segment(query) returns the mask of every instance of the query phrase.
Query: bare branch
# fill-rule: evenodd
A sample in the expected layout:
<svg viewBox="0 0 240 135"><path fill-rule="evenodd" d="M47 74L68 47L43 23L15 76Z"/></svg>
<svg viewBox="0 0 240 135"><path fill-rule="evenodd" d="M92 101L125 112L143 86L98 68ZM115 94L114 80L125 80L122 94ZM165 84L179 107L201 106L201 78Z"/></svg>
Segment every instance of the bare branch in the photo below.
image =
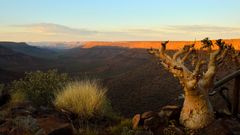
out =
<svg viewBox="0 0 240 135"><path fill-rule="evenodd" d="M187 46L189 47L188 50L184 56L181 60L181 63L183 63L189 58L190 54L193 54L191 53L195 50L194 47L195 44L191 44L193 45Z"/></svg>
<svg viewBox="0 0 240 135"><path fill-rule="evenodd" d="M199 76L201 69L202 66L206 64L206 61L202 60L198 60L198 61L195 68L193 72L193 77L195 77Z"/></svg>
<svg viewBox="0 0 240 135"><path fill-rule="evenodd" d="M169 61L172 61L171 57L167 54L166 53L166 46L169 41L165 41L161 43L161 47L159 51L160 52L160 56L163 60L164 58L166 62L169 63L171 62Z"/></svg>
<svg viewBox="0 0 240 135"><path fill-rule="evenodd" d="M202 80L201 78L201 83L200 83L203 88L208 92L209 88L213 86L214 78L214 77L216 73L217 59L222 52L224 48L221 44L218 44L221 42L216 42L216 45L218 45L219 49L215 51L210 54L210 60L209 58L208 68L206 72L207 73L204 73Z"/></svg>
<svg viewBox="0 0 240 135"><path fill-rule="evenodd" d="M201 41L203 45L200 49L203 50L201 49L208 48L209 51L213 50L210 48L214 45L213 44L211 40L210 41L208 37L202 40Z"/></svg>

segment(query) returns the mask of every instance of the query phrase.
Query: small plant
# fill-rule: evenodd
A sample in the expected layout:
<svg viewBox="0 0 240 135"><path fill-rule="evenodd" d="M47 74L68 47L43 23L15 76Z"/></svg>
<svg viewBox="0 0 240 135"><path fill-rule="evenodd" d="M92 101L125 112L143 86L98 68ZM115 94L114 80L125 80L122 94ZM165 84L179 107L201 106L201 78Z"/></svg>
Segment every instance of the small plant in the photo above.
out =
<svg viewBox="0 0 240 135"><path fill-rule="evenodd" d="M85 129L85 133L83 134L88 135L98 135L99 134L97 130L98 129L92 129L88 127L88 128Z"/></svg>
<svg viewBox="0 0 240 135"><path fill-rule="evenodd" d="M111 109L109 101L106 96L106 88L101 87L97 81L95 80L84 80L80 81L72 82L68 84L67 84L65 88L57 93L56 94L56 98L54 103L57 108L67 110L77 115L78 117L86 119L91 118L97 116L106 116Z"/></svg>
<svg viewBox="0 0 240 135"><path fill-rule="evenodd" d="M123 120L117 125L109 128L110 133L116 135L114 134L119 135L133 135L134 133L134 131L132 129L132 121L129 119L125 119Z"/></svg>
<svg viewBox="0 0 240 135"><path fill-rule="evenodd" d="M26 73L25 77L19 80L12 83L11 87L12 95L11 93L12 100L20 101L24 99L31 101L36 105L51 105L54 98L54 92L64 87L66 83L67 83L69 79L67 75L68 74L60 74L55 70L50 70L46 72L39 71Z"/></svg>
<svg viewBox="0 0 240 135"><path fill-rule="evenodd" d="M17 91L11 94L11 98L10 103L14 104L15 103L19 103L23 102L27 100L26 97L25 93L20 91Z"/></svg>

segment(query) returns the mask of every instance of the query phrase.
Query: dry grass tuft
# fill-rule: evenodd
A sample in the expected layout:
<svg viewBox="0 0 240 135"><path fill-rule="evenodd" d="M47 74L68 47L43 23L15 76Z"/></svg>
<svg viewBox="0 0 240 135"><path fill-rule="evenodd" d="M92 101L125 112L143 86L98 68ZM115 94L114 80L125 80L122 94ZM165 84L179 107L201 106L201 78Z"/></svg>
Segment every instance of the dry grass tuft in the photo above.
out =
<svg viewBox="0 0 240 135"><path fill-rule="evenodd" d="M65 88L56 94L56 98L54 103L57 108L60 109L64 109L76 114L81 118L90 118L96 116L101 116L106 115L107 112L110 108L110 104L106 96L106 89L100 86L99 83L95 80L81 80L83 81L78 81L69 83Z"/></svg>

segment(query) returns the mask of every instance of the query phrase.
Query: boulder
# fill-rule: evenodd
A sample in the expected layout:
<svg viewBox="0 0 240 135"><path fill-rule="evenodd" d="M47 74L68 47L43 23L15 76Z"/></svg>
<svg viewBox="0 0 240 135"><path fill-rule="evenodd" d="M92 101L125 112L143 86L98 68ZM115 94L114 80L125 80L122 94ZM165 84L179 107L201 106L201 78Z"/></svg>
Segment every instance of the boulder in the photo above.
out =
<svg viewBox="0 0 240 135"><path fill-rule="evenodd" d="M133 118L132 121L132 125L133 129L137 129L139 125L139 123L141 119L141 115L140 114L136 114Z"/></svg>
<svg viewBox="0 0 240 135"><path fill-rule="evenodd" d="M151 111L147 111L149 112L145 112L141 115L141 119L144 119L142 120L147 119L151 117L158 117L158 113Z"/></svg>
<svg viewBox="0 0 240 135"><path fill-rule="evenodd" d="M46 116L42 118L39 118L37 119L39 127L44 130L45 134L50 135L72 135L74 134L74 130L73 126L69 123L52 115L48 115L50 116Z"/></svg>
<svg viewBox="0 0 240 135"><path fill-rule="evenodd" d="M71 124L67 123L60 125L56 128L54 128L51 132L50 131L48 135L74 135L74 133L73 126Z"/></svg>
<svg viewBox="0 0 240 135"><path fill-rule="evenodd" d="M167 118L169 120L174 120L178 121L180 116L181 108L177 106L172 105L168 105L163 107L162 108L159 113L158 112L159 117L163 118Z"/></svg>
<svg viewBox="0 0 240 135"><path fill-rule="evenodd" d="M156 127L157 129L160 124L161 124L160 119L159 117L151 117L149 118L144 120L144 126L143 124L144 129L151 129L152 131L156 129Z"/></svg>

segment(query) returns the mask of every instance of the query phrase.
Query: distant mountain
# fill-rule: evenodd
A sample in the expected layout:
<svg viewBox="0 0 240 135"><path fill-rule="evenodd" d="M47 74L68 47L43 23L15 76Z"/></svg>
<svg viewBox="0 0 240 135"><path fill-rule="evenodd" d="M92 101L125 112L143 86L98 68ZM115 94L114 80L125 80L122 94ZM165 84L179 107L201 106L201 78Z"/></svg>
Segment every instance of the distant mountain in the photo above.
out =
<svg viewBox="0 0 240 135"><path fill-rule="evenodd" d="M17 50L19 48L16 46L7 47L7 45L2 43L1 42L0 49L0 68L4 69L8 69L16 71L21 71L34 70L43 68L46 62L47 63L51 61L49 60L32 56L19 52L13 50ZM12 43L11 45L13 45Z"/></svg>
<svg viewBox="0 0 240 135"><path fill-rule="evenodd" d="M113 46L129 48L140 48L144 49L155 48L159 48L161 44L161 41L128 41L110 42L101 42L94 41L90 42L84 42L83 48L90 48L98 46ZM181 48L185 45L190 44L191 44L195 41L170 41L167 47L169 48L167 49L171 49L173 50ZM232 44L236 49L240 50L240 39L225 39L224 41L229 44ZM201 42L199 41L197 41L195 46L198 48L200 48L201 44ZM216 48L215 46L214 48Z"/></svg>
<svg viewBox="0 0 240 135"><path fill-rule="evenodd" d="M34 46L31 46L23 42L18 43L14 42L0 42L0 47L4 47L12 50L13 51L17 52L31 56L42 58L50 58L55 56L58 54L55 51L51 50L38 47Z"/></svg>
<svg viewBox="0 0 240 135"><path fill-rule="evenodd" d="M41 47L44 48L48 48L54 50L58 50L69 49L82 46L83 44L83 42L79 42L75 41L77 42L28 42L28 44Z"/></svg>
<svg viewBox="0 0 240 135"><path fill-rule="evenodd" d="M166 70L162 66L157 64L157 61L147 53L146 49L132 48L119 46L119 44L114 44L109 46L96 45L89 48L79 47L68 49L58 52L58 56L53 59L46 59L28 55L27 54L15 51L16 49L3 46L0 46L0 82L8 82L19 78L25 71L42 70L46 70L54 68L60 70L58 71L68 73L70 76L78 78L85 77L92 77L101 79L108 90L107 94L111 101L114 108L126 116L131 116L137 112L140 113L149 110L156 110L164 105L175 102L179 103L180 101L174 101L183 91L177 80ZM219 72L217 78L223 78L230 69L230 68L223 67L219 69ZM216 100L215 104L223 106L223 102ZM232 66L233 68L233 64L228 64Z"/></svg>
<svg viewBox="0 0 240 135"><path fill-rule="evenodd" d="M44 58L42 58L39 52L43 52L41 51L46 49L44 49L37 47L27 45L24 43L19 43L1 42L0 47L0 67L5 68L4 69L12 71L23 72L31 70L45 70L54 68L60 71L69 73L71 75L77 76L82 74L98 77L105 78L111 76L113 76L124 73L135 68L140 64L145 62L149 59L145 57L146 51L142 49L131 49L119 47L100 47L86 48L78 47L70 49L65 49L60 52L57 52L57 56L52 59L50 54L45 54ZM33 57L32 54L28 52L32 50L37 53Z"/></svg>

